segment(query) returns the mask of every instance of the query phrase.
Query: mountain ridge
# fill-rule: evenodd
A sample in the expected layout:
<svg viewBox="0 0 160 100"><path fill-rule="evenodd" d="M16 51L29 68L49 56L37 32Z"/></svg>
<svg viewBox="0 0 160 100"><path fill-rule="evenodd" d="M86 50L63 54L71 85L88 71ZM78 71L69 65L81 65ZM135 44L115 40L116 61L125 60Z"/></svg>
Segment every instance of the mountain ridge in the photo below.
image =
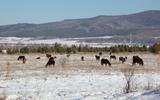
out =
<svg viewBox="0 0 160 100"><path fill-rule="evenodd" d="M132 14L124 15L116 15L110 16L106 15L102 15L90 18L74 19L66 19L62 21L44 23L40 24L25 23L21 23L9 25L1 25L0 28L0 36L2 37L7 36L26 37L51 37L55 38L60 37L58 38L75 37L81 37L100 36L105 36L124 35L128 35L131 33L134 35L140 35L145 34L149 36L150 36L149 32L150 33L155 36L158 35L159 37L160 33L160 10L149 10L151 11L146 11Z"/></svg>

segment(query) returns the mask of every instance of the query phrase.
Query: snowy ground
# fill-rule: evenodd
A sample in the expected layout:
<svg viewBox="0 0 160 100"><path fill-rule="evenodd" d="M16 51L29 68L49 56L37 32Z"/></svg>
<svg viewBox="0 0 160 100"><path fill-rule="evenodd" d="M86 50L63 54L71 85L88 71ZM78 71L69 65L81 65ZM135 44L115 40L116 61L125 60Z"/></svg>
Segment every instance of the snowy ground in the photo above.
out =
<svg viewBox="0 0 160 100"><path fill-rule="evenodd" d="M119 45L123 44L130 45L129 43L123 42L121 43L107 42L103 40L107 40L113 37L109 36L102 36L100 37L89 37L73 38L55 38L51 39L35 38L28 38L12 37L0 37L0 43L3 44L8 44L12 46L13 44L13 46L17 44L19 45L20 44L28 45L28 44L32 45L30 44L47 44L51 45L55 43L59 43L63 45L69 45L67 46L76 45L87 45L93 47L104 47L108 46L108 47L119 44ZM93 42L93 40L96 40L99 39L99 41ZM92 40L92 42L85 42L89 40Z"/></svg>
<svg viewBox="0 0 160 100"><path fill-rule="evenodd" d="M126 67L131 67L131 59L132 55L137 55L135 54L123 54L128 56L128 61L124 64L119 63L121 62L115 61L111 61L112 65L111 68L100 65L100 62L94 60L94 54L82 54L86 57L84 62L80 61L81 54L76 54L72 55L68 58L66 58L66 55L61 55L57 54L56 65L53 69L52 67L46 68L44 67L48 59L45 56L45 54L30 54L26 55L27 59L27 63L25 64L16 60L19 55L1 55L0 62L0 93L2 98L5 97L9 100L15 100L17 97L21 100L159 100L160 96L160 90L158 90L160 83L160 75L159 71L160 63L159 61L160 55L146 54L138 54L144 59L145 65L144 67L136 67L137 70L133 79L133 85L134 91L128 94L124 94L124 89L126 81L123 74L120 70ZM42 57L40 60L34 59L38 56ZM104 57L108 58L108 53ZM153 90L145 90L149 88ZM122 54L118 54L120 57ZM65 65L61 64L65 62Z"/></svg>

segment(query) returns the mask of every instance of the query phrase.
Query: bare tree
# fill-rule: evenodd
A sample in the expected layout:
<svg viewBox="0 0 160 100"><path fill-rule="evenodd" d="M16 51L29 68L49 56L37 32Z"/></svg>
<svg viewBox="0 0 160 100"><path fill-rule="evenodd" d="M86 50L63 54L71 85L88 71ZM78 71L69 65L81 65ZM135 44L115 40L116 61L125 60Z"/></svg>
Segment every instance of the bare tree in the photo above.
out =
<svg viewBox="0 0 160 100"><path fill-rule="evenodd" d="M124 89L125 94L126 93L129 93L133 91L134 87L133 86L133 82L135 71L135 69L133 68L126 68L122 70L122 72L125 78L126 82Z"/></svg>

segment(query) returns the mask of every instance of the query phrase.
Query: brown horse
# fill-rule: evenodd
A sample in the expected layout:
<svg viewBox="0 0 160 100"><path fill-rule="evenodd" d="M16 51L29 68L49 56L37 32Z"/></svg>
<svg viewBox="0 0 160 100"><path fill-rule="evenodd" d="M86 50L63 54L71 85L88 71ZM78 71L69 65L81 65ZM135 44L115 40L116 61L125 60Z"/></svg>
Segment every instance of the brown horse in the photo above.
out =
<svg viewBox="0 0 160 100"><path fill-rule="evenodd" d="M25 64L27 59L26 58L25 56L19 56L17 60L22 60L23 64Z"/></svg>
<svg viewBox="0 0 160 100"><path fill-rule="evenodd" d="M46 67L47 69L47 66L53 65L54 68L55 64L55 60L53 60L57 57L50 57L48 63L47 61Z"/></svg>
<svg viewBox="0 0 160 100"><path fill-rule="evenodd" d="M52 55L50 54L46 54L47 59L48 58L52 57Z"/></svg>
<svg viewBox="0 0 160 100"><path fill-rule="evenodd" d="M99 52L99 56L102 56L102 52Z"/></svg>

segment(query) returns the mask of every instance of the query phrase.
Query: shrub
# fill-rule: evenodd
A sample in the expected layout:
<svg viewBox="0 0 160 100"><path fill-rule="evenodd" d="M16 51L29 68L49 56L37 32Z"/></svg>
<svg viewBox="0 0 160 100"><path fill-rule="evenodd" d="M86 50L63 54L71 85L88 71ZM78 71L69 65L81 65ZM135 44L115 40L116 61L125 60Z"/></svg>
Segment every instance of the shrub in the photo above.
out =
<svg viewBox="0 0 160 100"><path fill-rule="evenodd" d="M159 53L160 49L160 44L155 44L149 48L149 51L153 53Z"/></svg>
<svg viewBox="0 0 160 100"><path fill-rule="evenodd" d="M58 43L55 43L55 44L51 46L47 45L41 45L35 46L37 45L33 46L35 45L24 47L13 47L13 48L11 47L7 49L8 54L23 53L31 53L35 52L40 53L46 53L50 52L49 53L53 52L58 53L68 53L85 52L110 52L114 53L125 52L141 52L148 51L154 53L159 53L160 49L160 44L154 44L152 47L151 45L148 49L145 45L141 46L130 46L132 47L125 45L118 45L110 47L90 47L87 45L78 45L80 46L73 45L70 47L66 45L62 45ZM0 46L0 50L5 49L7 48L1 47Z"/></svg>
<svg viewBox="0 0 160 100"><path fill-rule="evenodd" d="M19 49L17 48L8 48L7 51L8 54L14 54L19 53Z"/></svg>
<svg viewBox="0 0 160 100"><path fill-rule="evenodd" d="M28 47L24 47L20 49L20 53L30 53L30 49Z"/></svg>
<svg viewBox="0 0 160 100"><path fill-rule="evenodd" d="M122 70L122 72L125 78L126 82L124 89L124 93L129 93L133 91L134 87L133 88L133 83L134 79L133 81L134 76L134 72L135 72L134 68L126 68Z"/></svg>

